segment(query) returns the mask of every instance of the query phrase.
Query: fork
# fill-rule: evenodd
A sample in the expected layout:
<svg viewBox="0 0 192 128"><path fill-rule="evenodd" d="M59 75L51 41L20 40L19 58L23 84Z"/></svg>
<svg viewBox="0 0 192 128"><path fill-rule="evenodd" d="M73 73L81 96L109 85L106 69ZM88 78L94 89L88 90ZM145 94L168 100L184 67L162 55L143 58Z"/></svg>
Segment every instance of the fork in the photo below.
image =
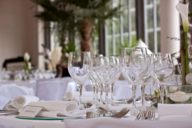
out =
<svg viewBox="0 0 192 128"><path fill-rule="evenodd" d="M155 111L153 110L143 110L145 111L141 110L140 111L136 117L137 120L144 120L142 119L147 120L153 120L155 117Z"/></svg>

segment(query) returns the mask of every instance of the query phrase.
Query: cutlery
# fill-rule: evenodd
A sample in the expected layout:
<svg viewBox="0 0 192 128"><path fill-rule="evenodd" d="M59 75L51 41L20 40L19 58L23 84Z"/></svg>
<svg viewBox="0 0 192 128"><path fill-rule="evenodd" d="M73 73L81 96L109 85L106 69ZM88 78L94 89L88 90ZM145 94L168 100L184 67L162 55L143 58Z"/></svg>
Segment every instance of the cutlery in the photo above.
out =
<svg viewBox="0 0 192 128"><path fill-rule="evenodd" d="M125 116L129 111L129 109L125 107L126 108L124 108L120 111L116 113L115 113L110 117L117 118L121 118Z"/></svg>

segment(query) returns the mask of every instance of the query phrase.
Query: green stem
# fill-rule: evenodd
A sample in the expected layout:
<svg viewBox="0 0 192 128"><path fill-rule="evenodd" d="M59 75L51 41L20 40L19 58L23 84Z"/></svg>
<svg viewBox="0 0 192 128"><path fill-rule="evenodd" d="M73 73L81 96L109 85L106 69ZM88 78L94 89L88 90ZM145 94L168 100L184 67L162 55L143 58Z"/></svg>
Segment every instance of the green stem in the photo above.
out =
<svg viewBox="0 0 192 128"><path fill-rule="evenodd" d="M185 78L186 76L189 72L189 67L188 52L188 41L187 32L183 32L182 36L183 40L182 39L183 42L181 44L181 57L182 71L182 84L185 85L186 85L186 81Z"/></svg>

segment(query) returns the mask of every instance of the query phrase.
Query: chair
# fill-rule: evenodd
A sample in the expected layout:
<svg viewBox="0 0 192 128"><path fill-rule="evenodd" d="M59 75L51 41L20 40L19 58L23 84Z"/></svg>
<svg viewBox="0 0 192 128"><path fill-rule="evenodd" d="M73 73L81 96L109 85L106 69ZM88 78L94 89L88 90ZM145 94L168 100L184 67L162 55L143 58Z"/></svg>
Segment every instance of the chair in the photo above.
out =
<svg viewBox="0 0 192 128"><path fill-rule="evenodd" d="M24 58L22 57L18 57L14 58L6 59L3 63L3 68L5 68L7 70L14 71L18 70L22 70L24 66Z"/></svg>

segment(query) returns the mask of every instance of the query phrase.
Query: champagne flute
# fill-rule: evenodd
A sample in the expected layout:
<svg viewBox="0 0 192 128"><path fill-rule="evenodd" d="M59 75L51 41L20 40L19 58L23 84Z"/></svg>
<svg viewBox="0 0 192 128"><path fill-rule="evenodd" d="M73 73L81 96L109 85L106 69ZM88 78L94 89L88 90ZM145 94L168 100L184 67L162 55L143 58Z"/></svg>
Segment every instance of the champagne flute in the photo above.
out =
<svg viewBox="0 0 192 128"><path fill-rule="evenodd" d="M83 86L86 81L88 77L89 70L91 63L91 56L90 52L81 52L75 51L77 52L72 52L69 54L68 65L68 70L70 75L74 80L77 84L78 86L79 84L79 105L83 104L82 103Z"/></svg>

